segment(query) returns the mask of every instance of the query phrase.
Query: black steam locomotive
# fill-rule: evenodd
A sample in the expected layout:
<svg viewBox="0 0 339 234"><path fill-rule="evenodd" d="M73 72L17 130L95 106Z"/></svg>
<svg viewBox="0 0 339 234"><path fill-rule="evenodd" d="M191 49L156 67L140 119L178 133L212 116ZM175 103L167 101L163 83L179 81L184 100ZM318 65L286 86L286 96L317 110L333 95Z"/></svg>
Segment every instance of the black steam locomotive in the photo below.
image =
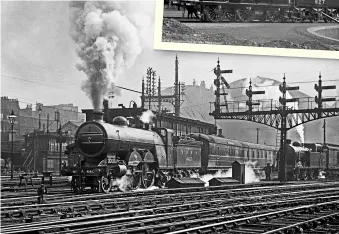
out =
<svg viewBox="0 0 339 234"><path fill-rule="evenodd" d="M338 179L339 173L339 145L330 144L326 144L308 143L302 144L298 142L293 142L293 144L288 139L286 147L286 158L287 180L300 180L313 179L318 178L320 172L324 172L323 176L327 179Z"/></svg>
<svg viewBox="0 0 339 234"><path fill-rule="evenodd" d="M179 1L174 1L185 9L192 12L201 11L201 18L203 21L218 22L227 19L233 21L249 22L255 20L259 20L263 21L268 20L271 22L286 22L284 21L300 22L306 20L315 21L324 20L325 22L338 20L339 1L335 0L177 0Z"/></svg>
<svg viewBox="0 0 339 234"><path fill-rule="evenodd" d="M277 152L274 147L237 141L215 136L198 133L190 134L181 138L174 136L173 130L164 128L150 128L147 124L142 128L129 127L129 123L125 117L115 117L112 124L104 122L102 118L102 113L94 113L94 121L85 122L77 129L73 151L80 153L81 157L77 165L62 169L63 176L72 176L72 189L76 192L82 191L86 187L90 187L95 191L109 192L113 186L124 180L130 182L131 190L140 187L148 188L154 185L162 186L174 176L180 176L187 177L220 171L227 171L234 161L245 162L256 162L256 167L260 170L269 163L275 166Z"/></svg>

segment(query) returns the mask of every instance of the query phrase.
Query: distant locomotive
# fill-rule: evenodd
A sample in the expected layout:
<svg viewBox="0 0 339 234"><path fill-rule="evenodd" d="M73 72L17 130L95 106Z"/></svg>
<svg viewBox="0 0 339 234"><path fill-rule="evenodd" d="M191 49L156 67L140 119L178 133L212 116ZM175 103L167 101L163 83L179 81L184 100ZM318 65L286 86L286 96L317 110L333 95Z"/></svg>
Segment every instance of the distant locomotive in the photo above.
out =
<svg viewBox="0 0 339 234"><path fill-rule="evenodd" d="M187 6L193 7L197 10L200 9L201 13L201 19L205 21L216 22L222 21L226 19L233 21L250 22L254 20L261 20L263 21L268 20L271 22L286 22L284 21L300 22L308 19L312 22L322 20L326 22L338 19L339 0L179 0L180 4L187 8Z"/></svg>
<svg viewBox="0 0 339 234"><path fill-rule="evenodd" d="M287 141L286 148L286 160L287 180L300 180L313 179L318 177L321 171L325 172L327 179L337 179L339 175L339 145L326 145L313 143L309 143L301 144L295 141L292 145L290 141Z"/></svg>
<svg viewBox="0 0 339 234"><path fill-rule="evenodd" d="M94 121L85 122L78 129L75 135L75 143L74 148L82 157L78 165L62 169L62 175L72 176L72 189L76 192L81 191L86 187L90 187L95 191L109 192L116 181L124 176L132 179L131 187L136 188L141 186L146 188L156 185L164 185L171 177L178 175L189 178L192 174L203 174L215 172L219 170L224 171L228 170L234 161L246 162L250 161L257 162L257 169L261 169L268 163L276 165L276 151L274 147L237 141L215 136L197 133L190 134L181 138L173 136L173 130L164 128L143 129L128 127L128 121L123 117L116 117L111 124L104 122L100 113L94 113Z"/></svg>

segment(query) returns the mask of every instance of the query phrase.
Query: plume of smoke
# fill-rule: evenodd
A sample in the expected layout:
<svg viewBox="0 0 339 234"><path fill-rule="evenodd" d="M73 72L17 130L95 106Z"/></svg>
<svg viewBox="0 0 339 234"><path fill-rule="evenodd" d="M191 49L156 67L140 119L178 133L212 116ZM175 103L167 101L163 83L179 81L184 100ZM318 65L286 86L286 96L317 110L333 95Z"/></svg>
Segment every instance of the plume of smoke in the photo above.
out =
<svg viewBox="0 0 339 234"><path fill-rule="evenodd" d="M136 13L139 9L132 6L135 2L125 2L107 1L94 2L90 1L86 2L80 2L76 1L70 3L70 19L71 23L70 30L70 35L77 45L77 54L82 61L76 65L79 71L83 71L88 78L82 88L90 98L95 111L101 111L102 97L106 95L110 90L110 84L115 82L124 69L131 67L142 50L142 25L145 21L145 16L140 13Z"/></svg>
<svg viewBox="0 0 339 234"><path fill-rule="evenodd" d="M150 123L155 116L151 110L146 110L148 111L143 112L140 118L140 120L144 123Z"/></svg>

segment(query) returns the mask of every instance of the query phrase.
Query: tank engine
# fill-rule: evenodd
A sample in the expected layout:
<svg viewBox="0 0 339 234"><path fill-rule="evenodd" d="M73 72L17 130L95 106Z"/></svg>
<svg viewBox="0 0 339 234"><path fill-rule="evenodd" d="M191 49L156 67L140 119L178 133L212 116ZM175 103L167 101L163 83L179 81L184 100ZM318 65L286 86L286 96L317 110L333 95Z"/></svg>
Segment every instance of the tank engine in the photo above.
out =
<svg viewBox="0 0 339 234"><path fill-rule="evenodd" d="M333 145L325 145L317 143L308 143L302 144L298 142L293 142L293 143L289 140L287 140L286 145L286 160L287 180L300 180L313 179L318 178L320 172L324 171L327 179L333 179L338 178L339 172L339 146Z"/></svg>

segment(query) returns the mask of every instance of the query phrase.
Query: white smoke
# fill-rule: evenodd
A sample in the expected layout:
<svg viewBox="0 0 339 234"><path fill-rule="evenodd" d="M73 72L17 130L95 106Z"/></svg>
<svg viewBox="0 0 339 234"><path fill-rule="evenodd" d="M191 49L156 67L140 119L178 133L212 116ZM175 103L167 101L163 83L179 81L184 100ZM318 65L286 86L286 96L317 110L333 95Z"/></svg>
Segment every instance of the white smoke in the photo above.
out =
<svg viewBox="0 0 339 234"><path fill-rule="evenodd" d="M146 110L148 111L143 112L140 118L140 120L144 123L150 123L155 116L153 112L150 110Z"/></svg>
<svg viewBox="0 0 339 234"><path fill-rule="evenodd" d="M81 60L76 66L79 70L84 72L88 78L82 88L91 99L95 111L101 111L102 97L107 95L110 88L123 71L133 65L137 57L142 51L143 46L144 28L150 26L150 21L147 16L139 12L140 8L136 7L137 2L131 2L101 1L95 2L91 1L85 2L80 2L76 1L70 3L70 19L71 23L70 30L70 35L77 45L77 53Z"/></svg>

